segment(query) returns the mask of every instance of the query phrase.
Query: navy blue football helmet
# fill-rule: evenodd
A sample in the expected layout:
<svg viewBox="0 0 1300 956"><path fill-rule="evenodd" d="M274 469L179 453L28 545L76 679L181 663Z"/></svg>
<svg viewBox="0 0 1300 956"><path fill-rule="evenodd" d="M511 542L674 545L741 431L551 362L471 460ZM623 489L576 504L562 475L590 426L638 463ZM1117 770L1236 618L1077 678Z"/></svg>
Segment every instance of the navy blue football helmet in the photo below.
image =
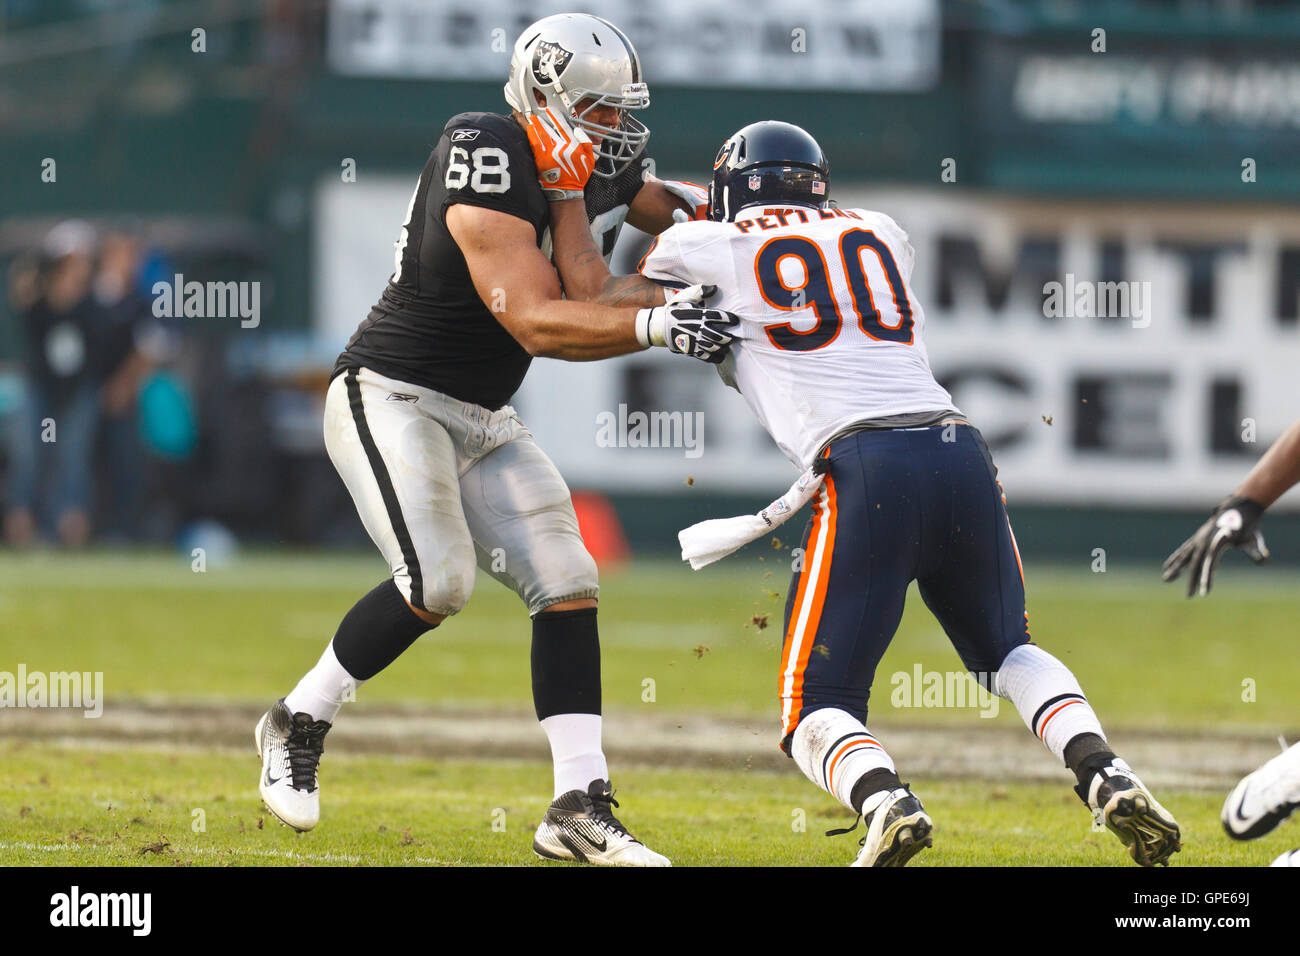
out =
<svg viewBox="0 0 1300 956"><path fill-rule="evenodd" d="M716 157L710 191L709 218L716 221L730 221L744 208L755 205L793 204L818 207L824 207L830 198L829 162L817 141L801 127L779 121L763 121L742 127L723 144Z"/></svg>

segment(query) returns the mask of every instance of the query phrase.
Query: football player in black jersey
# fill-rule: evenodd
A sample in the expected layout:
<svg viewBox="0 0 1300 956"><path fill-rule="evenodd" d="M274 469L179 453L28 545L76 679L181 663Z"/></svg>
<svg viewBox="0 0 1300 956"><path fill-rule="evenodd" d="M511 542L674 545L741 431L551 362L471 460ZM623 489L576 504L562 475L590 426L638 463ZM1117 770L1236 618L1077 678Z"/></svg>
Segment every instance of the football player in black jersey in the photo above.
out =
<svg viewBox="0 0 1300 956"><path fill-rule="evenodd" d="M319 822L318 765L326 735L344 699L397 658L417 637L462 609L470 597L477 565L521 595L533 620L532 671L535 709L552 747L555 796L534 838L534 850L545 857L613 865L668 865L668 860L634 839L612 813L613 793L602 749L596 567L581 539L568 488L508 403L536 355L587 361L630 353L654 344L713 363L723 358L735 317L702 307L710 289L686 289L666 301L661 290L624 295L612 287L603 304L566 301L550 258L550 210L530 144L529 129L559 110L582 133L567 143L564 177L552 170L547 189L552 196L581 195L597 246L608 257L623 221L657 234L682 215L684 186L667 187L642 169L647 129L630 115L650 102L637 54L623 32L594 15L568 14L545 18L527 29L515 44L506 96L513 114L462 113L449 120L419 179L397 242L395 273L340 357L326 399L325 443L370 535L389 562L392 576L355 603L315 667L260 720L255 734L263 762L260 793L276 817L301 832Z"/></svg>

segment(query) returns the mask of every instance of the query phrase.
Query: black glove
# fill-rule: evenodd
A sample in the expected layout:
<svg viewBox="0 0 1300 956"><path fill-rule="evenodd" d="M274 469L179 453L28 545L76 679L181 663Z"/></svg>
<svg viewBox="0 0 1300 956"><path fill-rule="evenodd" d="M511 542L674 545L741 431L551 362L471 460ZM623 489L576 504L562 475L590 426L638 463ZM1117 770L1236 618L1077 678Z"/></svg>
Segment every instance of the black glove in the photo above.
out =
<svg viewBox="0 0 1300 956"><path fill-rule="evenodd" d="M690 356L712 364L718 364L723 360L736 334L734 330L740 319L732 313L719 310L710 310L674 307L668 310L665 328L665 338L670 351Z"/></svg>
<svg viewBox="0 0 1300 956"><path fill-rule="evenodd" d="M1240 547L1256 564L1268 561L1269 553L1258 524L1265 509L1255 501L1241 497L1230 496L1221 503L1214 514L1164 562L1162 577L1167 582L1176 579L1185 567L1190 567L1188 596L1209 594L1214 573L1222 554L1230 547Z"/></svg>

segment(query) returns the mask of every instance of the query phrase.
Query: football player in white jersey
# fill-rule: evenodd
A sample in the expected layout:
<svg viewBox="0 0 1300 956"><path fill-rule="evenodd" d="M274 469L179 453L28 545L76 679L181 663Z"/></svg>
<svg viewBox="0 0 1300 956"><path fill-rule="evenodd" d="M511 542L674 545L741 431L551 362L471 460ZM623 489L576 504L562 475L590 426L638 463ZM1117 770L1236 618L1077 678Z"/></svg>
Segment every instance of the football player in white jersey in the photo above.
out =
<svg viewBox="0 0 1300 956"><path fill-rule="evenodd" d="M660 234L639 268L646 280L670 287L717 286L717 307L741 317L740 330L721 368L813 489L821 482L802 546L806 560L789 587L780 680L783 749L810 779L860 816L867 832L854 865L900 866L932 842L932 821L917 797L902 783L882 742L864 724L875 669L898 626L907 589L913 579L966 665L986 689L1012 701L1034 734L1076 774L1078 796L1143 865L1165 864L1181 847L1179 825L1107 744L1101 725L1069 668L1030 641L1019 557L988 448L931 373L922 337L925 315L909 283L915 255L902 229L887 215L862 209L837 209L830 202L829 164L816 140L795 125L770 121L748 125L729 138L716 156L705 221L682 222ZM553 202L554 260L568 290L599 295L611 280L575 212Z"/></svg>

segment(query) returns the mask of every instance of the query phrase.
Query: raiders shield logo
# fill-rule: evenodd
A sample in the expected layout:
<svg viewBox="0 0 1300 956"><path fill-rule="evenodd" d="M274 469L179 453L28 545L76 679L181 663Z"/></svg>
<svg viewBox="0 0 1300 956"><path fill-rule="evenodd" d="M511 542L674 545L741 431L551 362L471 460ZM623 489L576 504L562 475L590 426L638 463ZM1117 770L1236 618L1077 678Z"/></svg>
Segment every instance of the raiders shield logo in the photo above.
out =
<svg viewBox="0 0 1300 956"><path fill-rule="evenodd" d="M555 82L563 73L573 54L556 43L542 41L537 46L532 57L532 71L534 78L539 85L545 85Z"/></svg>

